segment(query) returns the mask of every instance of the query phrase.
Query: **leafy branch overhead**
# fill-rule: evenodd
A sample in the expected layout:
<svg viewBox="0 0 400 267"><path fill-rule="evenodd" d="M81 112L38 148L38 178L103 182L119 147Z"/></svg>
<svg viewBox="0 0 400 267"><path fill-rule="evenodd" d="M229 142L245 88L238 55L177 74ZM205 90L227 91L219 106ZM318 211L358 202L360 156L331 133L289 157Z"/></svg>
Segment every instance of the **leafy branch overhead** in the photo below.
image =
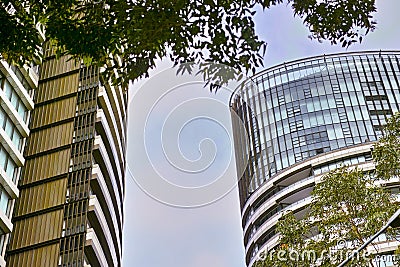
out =
<svg viewBox="0 0 400 267"><path fill-rule="evenodd" d="M86 62L103 66L107 63L110 69L118 66L117 82L124 82L148 75L148 71L155 66L155 59L168 56L177 64L189 62L212 62L225 64L239 71L254 72L256 67L262 65L262 60L267 44L255 35L254 8L257 4L264 8L283 3L283 0L252 0L248 1L230 0L177 0L173 1L157 0L120 1L116 0L61 0L57 1L41 0L1 0L0 5L1 36L0 53L7 59L18 63L22 63L40 59L41 38L36 27L39 22L45 27L45 38L58 45L58 54L68 54L82 59ZM375 10L375 1L367 0L326 0L322 1L312 0L288 0L287 4L291 5L295 14L303 18L314 38L328 40L334 43L339 42L346 46L357 40L361 40L362 32L373 30L375 26L371 15ZM121 59L122 65L117 64L116 58Z"/></svg>

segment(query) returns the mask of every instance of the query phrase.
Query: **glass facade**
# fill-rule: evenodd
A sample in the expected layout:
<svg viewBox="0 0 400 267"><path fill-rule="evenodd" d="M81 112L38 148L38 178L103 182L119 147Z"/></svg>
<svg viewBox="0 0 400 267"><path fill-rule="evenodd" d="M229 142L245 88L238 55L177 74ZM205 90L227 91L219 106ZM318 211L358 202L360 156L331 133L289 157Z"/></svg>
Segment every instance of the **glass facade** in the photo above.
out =
<svg viewBox="0 0 400 267"><path fill-rule="evenodd" d="M250 165L245 176L253 178L247 182L247 191L242 193L247 197L269 178L285 168L311 157L330 151L370 141L376 141L381 134L380 130L386 118L399 110L400 97L399 84L400 75L399 62L399 53L385 53L366 53L319 57L307 60L281 65L258 75L251 79L251 83L236 92L231 103L232 110L243 120L248 130L250 142L249 151Z"/></svg>
<svg viewBox="0 0 400 267"><path fill-rule="evenodd" d="M240 118L247 132L248 144L243 144L243 133L234 126L234 130L237 164L246 167L239 181L240 202L244 219L243 226L249 224L248 219L255 210L282 190L277 185L264 192L262 188L281 173L309 159L317 158L328 153L373 142L378 139L386 119L394 113L399 111L400 99L400 52L391 51L389 52L367 52L326 55L287 63L268 69L249 79L243 87L238 88L231 98L231 111ZM364 151L361 155L338 160L313 168L303 178L312 177L328 171L339 164L364 164L370 160L370 154ZM245 233L245 245L248 246L257 230L265 221L284 208L286 203L278 203L252 222L254 229ZM257 240L258 244L247 253L251 255L257 252L257 247L266 242L274 235L270 232L274 228L267 228L268 235ZM283 183L286 187L291 183ZM253 197L255 193L261 197ZM303 199L308 194L304 193Z"/></svg>

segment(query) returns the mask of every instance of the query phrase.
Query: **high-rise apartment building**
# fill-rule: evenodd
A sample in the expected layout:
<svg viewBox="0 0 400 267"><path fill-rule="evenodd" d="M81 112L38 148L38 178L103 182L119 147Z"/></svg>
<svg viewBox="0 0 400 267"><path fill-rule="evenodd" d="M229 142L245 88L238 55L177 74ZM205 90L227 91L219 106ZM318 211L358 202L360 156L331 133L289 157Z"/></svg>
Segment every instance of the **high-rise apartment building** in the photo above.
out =
<svg viewBox="0 0 400 267"><path fill-rule="evenodd" d="M291 210L300 218L311 200L310 193L322 175L342 164L355 165L366 170L374 169L374 165L371 161L371 147L381 134L381 130L387 118L400 109L400 51L385 51L338 54L314 57L283 64L266 70L251 78L243 88L238 88L231 98L231 112L240 117L249 138L247 140L240 125L233 125L235 140L236 159L239 169L245 169L244 173L240 173L239 188L246 257L246 264L251 267L257 259L260 252L274 247L279 240L274 228L285 210ZM394 179L385 185L395 193L399 192L399 180Z"/></svg>
<svg viewBox="0 0 400 267"><path fill-rule="evenodd" d="M27 141L24 154L26 161L18 186L20 194L14 209L13 222L14 227L7 253L7 266L23 267L42 266L121 266L125 161L127 90L115 87L101 77L98 68L85 66L78 61L72 60L67 56L56 59L50 46L46 46L44 50L45 60L40 69L39 85L34 94L35 108L32 113L29 126L31 133ZM20 154L10 153L11 157L23 158Z"/></svg>
<svg viewBox="0 0 400 267"><path fill-rule="evenodd" d="M30 113L34 106L33 99L33 91L36 87L38 81L37 68L26 66L20 68L9 64L3 60L0 60L0 153L0 266L5 266L5 253L11 231L13 230L12 213L15 202L19 195L20 191L17 186L21 171L21 167L25 164L25 159L23 155L26 138L29 134L28 124Z"/></svg>

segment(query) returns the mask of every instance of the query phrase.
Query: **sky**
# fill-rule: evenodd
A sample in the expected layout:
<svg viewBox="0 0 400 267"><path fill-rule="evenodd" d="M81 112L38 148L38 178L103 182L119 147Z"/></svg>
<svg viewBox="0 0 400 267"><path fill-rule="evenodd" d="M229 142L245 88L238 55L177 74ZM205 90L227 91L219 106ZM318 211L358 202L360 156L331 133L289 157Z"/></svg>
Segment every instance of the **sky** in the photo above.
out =
<svg viewBox="0 0 400 267"><path fill-rule="evenodd" d="M233 83L216 94L211 94L203 88L202 81L193 76L178 78L168 68L171 64L167 61L161 61L157 69L151 72L150 78L136 83L130 89L131 100L129 105L127 162L124 229L123 246L123 267L245 267L240 214L236 184L236 170L234 162L234 153L228 104L230 95L235 87ZM267 52L264 59L264 68L304 57L340 52L368 50L393 50L400 49L400 31L398 15L400 8L400 0L377 0L378 12L374 15L378 23L376 30L368 35L361 44L354 45L347 50L337 46L332 46L327 42L321 43L308 39L309 32L299 18L293 17L292 11L284 4L256 14L256 30L260 37L268 43Z"/></svg>

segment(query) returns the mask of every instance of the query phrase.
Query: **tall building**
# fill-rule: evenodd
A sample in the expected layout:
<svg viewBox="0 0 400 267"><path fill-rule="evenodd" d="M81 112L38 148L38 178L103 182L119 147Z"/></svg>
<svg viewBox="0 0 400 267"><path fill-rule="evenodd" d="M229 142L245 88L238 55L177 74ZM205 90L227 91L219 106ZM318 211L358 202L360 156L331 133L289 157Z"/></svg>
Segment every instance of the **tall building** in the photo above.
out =
<svg viewBox="0 0 400 267"><path fill-rule="evenodd" d="M0 266L5 266L5 253L10 234L13 228L12 213L16 198L18 198L20 191L17 186L21 171L21 167L25 164L25 159L23 155L26 138L29 134L28 124L30 113L34 106L33 99L33 90L37 87L38 77L36 67L25 66L20 68L9 64L3 60L0 60L0 144Z"/></svg>
<svg viewBox="0 0 400 267"><path fill-rule="evenodd" d="M103 79L97 67L86 67L77 61L71 60L66 56L56 59L51 46L46 46L44 50L45 61L41 67L38 87L34 94L35 108L32 113L29 126L31 134L27 141L24 154L26 161L18 186L20 196L15 205L13 219L14 227L7 253L7 266L23 267L42 266L121 266L123 213L125 160L127 91L113 86Z"/></svg>
<svg viewBox="0 0 400 267"><path fill-rule="evenodd" d="M274 247L279 240L274 228L278 220L287 209L292 211L300 218L311 200L310 193L322 175L342 164L355 165L367 170L375 168L371 158L371 147L379 137L386 118L399 111L400 105L400 51L395 51L337 54L320 56L295 61L270 68L252 77L243 88L238 88L231 98L231 112L240 118L248 137L245 139L244 130L237 124L233 124L237 166L245 170L239 181L240 203L247 265L252 266L257 259L260 252ZM395 193L399 191L399 182L392 182L385 185Z"/></svg>

